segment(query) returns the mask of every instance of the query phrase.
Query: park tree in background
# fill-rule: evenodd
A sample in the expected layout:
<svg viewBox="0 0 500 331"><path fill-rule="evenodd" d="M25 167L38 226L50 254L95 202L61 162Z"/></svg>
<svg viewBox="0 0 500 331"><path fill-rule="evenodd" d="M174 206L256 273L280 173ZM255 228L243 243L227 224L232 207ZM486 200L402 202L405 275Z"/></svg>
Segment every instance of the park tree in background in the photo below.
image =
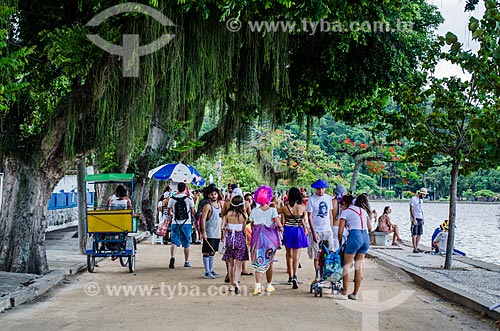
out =
<svg viewBox="0 0 500 331"><path fill-rule="evenodd" d="M380 174L385 167L385 163L401 162L404 153L401 142L397 141L391 142L387 142L385 138L387 136L382 132L375 132L373 128L366 128L366 133L364 139L361 141L354 141L347 137L341 141L335 143L337 153L344 153L352 158L354 163L349 189L352 192L356 192L356 186L361 166L365 165L374 173Z"/></svg>
<svg viewBox="0 0 500 331"><path fill-rule="evenodd" d="M471 75L471 79L463 81L458 77L442 78L429 77L424 73L414 86L410 86L397 95L398 101L402 101L399 113L394 115L401 120L396 132L405 136L414 143L408 152L425 168L431 167L434 156L439 155L446 158L451 166L449 221L450 222L445 269L451 269L456 217L456 204L458 180L460 173L466 174L478 168L486 168L496 165L500 159L498 144L500 140L500 46L499 13L500 5L499 1L485 0L486 12L481 20L471 17L468 29L472 32L472 38L480 42L480 50L476 53L462 50L462 45L454 33L448 32L445 37L440 37L439 46L450 45L449 51L440 56L458 65ZM471 9L479 1L469 1L466 9Z"/></svg>

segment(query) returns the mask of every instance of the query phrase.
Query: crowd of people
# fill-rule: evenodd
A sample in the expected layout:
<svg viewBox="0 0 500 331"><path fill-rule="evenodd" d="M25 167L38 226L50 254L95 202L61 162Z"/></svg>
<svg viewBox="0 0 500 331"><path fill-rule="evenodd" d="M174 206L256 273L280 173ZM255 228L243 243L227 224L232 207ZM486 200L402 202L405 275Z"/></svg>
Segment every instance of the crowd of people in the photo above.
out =
<svg viewBox="0 0 500 331"><path fill-rule="evenodd" d="M222 259L226 264L226 273L225 280L236 294L240 293L239 283L241 275L253 275L255 279L254 295L275 291L273 284L273 263L278 249L285 248L288 277L288 282L294 290L299 287L300 252L305 247L309 258L313 261L315 269L319 268L318 262L321 249L320 243L325 243L330 251L337 251L340 247L344 261L343 291L333 297L342 300L351 299L356 300L363 277L364 257L370 245L368 233L371 229L371 210L366 193L355 197L347 192L343 185L335 185L333 197L325 192L330 186L328 182L319 179L310 185L314 192L309 197L305 188L292 187L282 194L273 191L271 187L263 185L252 192L244 193L236 184L228 185L226 194L212 184L199 191L190 192L184 183L179 183L174 193L168 186L163 192L158 202L159 221L170 223L171 254L169 268L175 268L175 248L182 246L184 250L184 267L191 267L189 249L193 231L197 232L202 241L202 257L204 268L203 278L212 279L222 276L214 271L214 259L217 252L222 253ZM354 283L354 290L348 294L350 282L349 275L353 265L355 270ZM390 224L389 216L384 216L385 224Z"/></svg>
<svg viewBox="0 0 500 331"><path fill-rule="evenodd" d="M325 192L330 185L321 178L310 185L314 192L309 196L304 188L292 187L282 195L273 191L271 187L263 185L251 193L245 193L235 184L228 185L225 195L213 183L203 189L190 192L185 183L178 183L175 190L167 186L162 193L157 205L159 223L169 228L169 238L171 242L169 268L175 268L175 250L182 245L184 256L184 267L190 268L190 244L195 232L198 243L202 244L202 259L205 271L202 278L211 280L222 276L214 271L214 260L217 252L222 253L222 259L226 264L225 282L230 283L232 292L240 293L239 282L242 275L255 275L254 295L275 291L273 284L273 264L277 250L285 246L288 282L295 289L299 288L298 273L301 249L306 248L308 256L313 261L315 270L320 270L320 253L324 245L331 252L341 252L343 270L342 291L332 296L338 300L356 299L363 279L364 258L370 246L369 233L374 222L375 230L393 235L391 244L396 246L402 242L397 225L391 222L390 215L392 211L390 206L385 207L381 216L377 218L377 211L370 208L367 194L353 195L342 185L336 185L331 196ZM427 190L423 188L409 201L413 252L420 253L419 243L423 230L423 203ZM114 194L107 201L108 209L131 209L131 201L124 186L118 185ZM448 225L446 220L432 238L432 245L436 252L445 253ZM348 294L350 282L350 269L354 267L354 290ZM254 272L249 271L250 262Z"/></svg>

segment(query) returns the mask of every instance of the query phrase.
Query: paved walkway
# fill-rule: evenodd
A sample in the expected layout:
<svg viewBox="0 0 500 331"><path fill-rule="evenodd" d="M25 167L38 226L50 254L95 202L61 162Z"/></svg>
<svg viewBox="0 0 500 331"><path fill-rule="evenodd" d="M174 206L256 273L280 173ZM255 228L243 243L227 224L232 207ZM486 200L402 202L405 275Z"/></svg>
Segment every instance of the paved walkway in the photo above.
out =
<svg viewBox="0 0 500 331"><path fill-rule="evenodd" d="M0 272L0 312L33 300L42 295L51 288L63 282L66 277L77 273L86 269L86 255L80 255L78 251L78 238L74 235L78 232L76 227L64 229L46 233L46 246L48 263L50 272L42 276L33 274L19 273ZM138 240L141 240L145 234L138 234Z"/></svg>
<svg viewBox="0 0 500 331"><path fill-rule="evenodd" d="M427 254L413 254L410 247L403 245L397 248L389 247L372 247L367 255L398 273L405 272L411 276L416 283L437 293L449 301L456 302L500 321L500 307L493 311L488 308L500 302L500 266L477 261L462 257L456 257L453 262L453 270L443 270L444 256ZM25 302L33 300L42 295L52 287L64 281L65 277L76 273L86 268L86 256L78 254L78 239L72 237L76 232L75 228L53 232L47 234L47 254L49 266L52 271L44 276L25 274L19 274L0 272L0 311L17 306Z"/></svg>
<svg viewBox="0 0 500 331"><path fill-rule="evenodd" d="M489 308L496 304L500 303L500 265L487 263L455 255L452 264L452 270L444 270L445 256L431 254L428 250L424 253L413 253L412 247L402 245L398 247L372 247L368 253L369 257L379 259L381 263L395 270L403 270L413 278L416 283L429 289L441 295L450 301L458 303L496 319L500 319L500 307L491 312Z"/></svg>

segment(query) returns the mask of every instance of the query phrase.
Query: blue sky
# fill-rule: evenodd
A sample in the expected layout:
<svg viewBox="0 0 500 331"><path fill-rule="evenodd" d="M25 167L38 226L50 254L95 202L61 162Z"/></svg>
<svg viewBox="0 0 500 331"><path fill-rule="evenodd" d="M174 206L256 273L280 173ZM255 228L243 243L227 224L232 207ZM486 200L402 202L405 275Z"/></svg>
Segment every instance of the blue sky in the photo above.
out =
<svg viewBox="0 0 500 331"><path fill-rule="evenodd" d="M429 3L438 7L442 14L445 20L445 22L439 26L437 33L444 36L449 31L450 31L457 35L459 40L463 45L463 49L470 49L474 51L478 49L478 44L472 41L471 35L468 30L469 17L473 16L479 19L481 18L484 11L484 2L480 0L480 4L475 12L464 12L465 4L466 4L465 0L428 0ZM467 78L467 75L464 74L458 66L455 66L445 61L441 61L436 68L436 77L442 77L457 76Z"/></svg>

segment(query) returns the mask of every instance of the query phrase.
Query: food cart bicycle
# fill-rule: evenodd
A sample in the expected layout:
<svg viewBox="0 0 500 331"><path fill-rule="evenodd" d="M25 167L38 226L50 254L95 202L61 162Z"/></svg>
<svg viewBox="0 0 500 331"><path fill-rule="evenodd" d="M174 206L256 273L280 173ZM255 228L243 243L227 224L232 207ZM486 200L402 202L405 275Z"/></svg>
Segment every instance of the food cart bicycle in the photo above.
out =
<svg viewBox="0 0 500 331"><path fill-rule="evenodd" d="M137 232L137 220L133 213L133 209L111 209L106 205L106 201L103 196L98 195L110 192L109 187L121 184L128 188L129 192L133 192L134 174L112 173L102 174L87 175L85 178L85 185L90 184L94 184L95 192L94 205L86 209L86 227L87 239L86 243L87 265L88 272L94 272L96 257L109 257L120 260L120 264L124 267L128 266L129 272L133 273L135 271L136 249L136 242L134 237L128 235ZM131 197L133 207L133 193Z"/></svg>

